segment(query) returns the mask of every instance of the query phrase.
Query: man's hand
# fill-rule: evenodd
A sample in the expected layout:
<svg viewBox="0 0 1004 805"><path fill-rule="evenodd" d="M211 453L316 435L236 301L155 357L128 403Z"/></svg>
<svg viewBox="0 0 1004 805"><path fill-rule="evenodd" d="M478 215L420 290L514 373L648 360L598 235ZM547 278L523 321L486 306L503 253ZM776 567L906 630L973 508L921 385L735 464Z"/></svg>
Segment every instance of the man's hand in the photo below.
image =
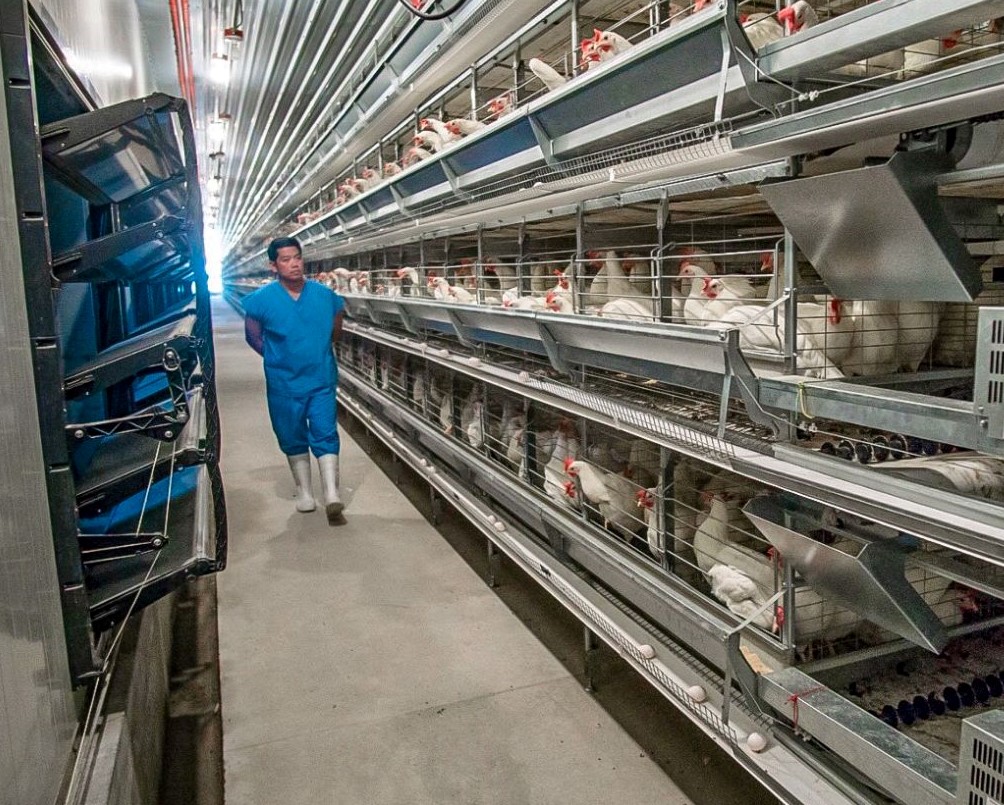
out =
<svg viewBox="0 0 1004 805"><path fill-rule="evenodd" d="M259 321L249 316L245 316L245 340L254 351L263 356L263 343L262 326Z"/></svg>

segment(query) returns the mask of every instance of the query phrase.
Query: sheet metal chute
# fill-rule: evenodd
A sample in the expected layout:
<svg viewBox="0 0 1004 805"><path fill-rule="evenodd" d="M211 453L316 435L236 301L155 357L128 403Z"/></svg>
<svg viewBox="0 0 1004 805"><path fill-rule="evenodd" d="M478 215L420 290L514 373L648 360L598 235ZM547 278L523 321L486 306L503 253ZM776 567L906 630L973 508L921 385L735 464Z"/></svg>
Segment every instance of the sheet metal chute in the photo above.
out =
<svg viewBox="0 0 1004 805"><path fill-rule="evenodd" d="M938 198L936 177L953 167L948 157L929 152L899 152L882 165L761 185L762 194L836 297L858 299L865 293L870 300L972 302L983 286L979 270L954 228Z"/></svg>
<svg viewBox="0 0 1004 805"><path fill-rule="evenodd" d="M907 552L894 541L865 540L854 551L839 548L807 535L819 527L823 512L783 505L781 499L773 496L760 496L752 499L743 510L746 515L769 541L812 587L873 622L935 653L939 653L948 641L947 631L934 612L905 576ZM802 501L804 507L812 505Z"/></svg>

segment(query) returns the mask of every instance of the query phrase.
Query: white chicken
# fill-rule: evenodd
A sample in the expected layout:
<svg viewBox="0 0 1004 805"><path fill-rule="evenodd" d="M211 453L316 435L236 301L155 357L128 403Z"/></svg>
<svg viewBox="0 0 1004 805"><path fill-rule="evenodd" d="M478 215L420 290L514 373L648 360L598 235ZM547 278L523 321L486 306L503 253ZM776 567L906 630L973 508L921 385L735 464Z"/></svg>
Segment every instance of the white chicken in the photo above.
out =
<svg viewBox="0 0 1004 805"><path fill-rule="evenodd" d="M563 293L553 290L548 292L545 298L545 310L565 314L573 314L575 311L570 292Z"/></svg>
<svg viewBox="0 0 1004 805"><path fill-rule="evenodd" d="M564 505L577 510L582 507L577 497L575 483L565 473L566 461L574 459L579 449L579 442L571 428L567 423L561 423L558 429L553 449L549 458L544 467L543 487L548 496Z"/></svg>
<svg viewBox="0 0 1004 805"><path fill-rule="evenodd" d="M413 145L416 149L420 149L433 154L442 150L447 144L437 132L430 130L423 130L416 133L412 140Z"/></svg>
<svg viewBox="0 0 1004 805"><path fill-rule="evenodd" d="M342 267L336 267L331 273L333 276L336 288L339 293L344 293L348 292L350 288L350 284L354 277L354 272Z"/></svg>
<svg viewBox="0 0 1004 805"><path fill-rule="evenodd" d="M603 31L595 29L592 37L582 40L580 47L581 58L579 67L588 70L601 63L611 60L631 47L632 43L624 37L612 31Z"/></svg>
<svg viewBox="0 0 1004 805"><path fill-rule="evenodd" d="M479 132L485 128L486 124L480 121L469 118L454 118L446 123L447 128L455 135L465 137Z"/></svg>
<svg viewBox="0 0 1004 805"><path fill-rule="evenodd" d="M518 288L510 288L502 294L501 304L504 309L511 310L527 310L529 311L546 309L546 301L538 297L528 296L520 296Z"/></svg>
<svg viewBox="0 0 1004 805"><path fill-rule="evenodd" d="M819 18L815 10L807 0L796 0L793 4L789 1L789 5L777 12L777 18L785 25L785 35L789 36L801 32L818 24Z"/></svg>
<svg viewBox="0 0 1004 805"><path fill-rule="evenodd" d="M414 145L405 151L401 161L402 166L408 167L422 161L429 159L433 157L433 151L419 145Z"/></svg>
<svg viewBox="0 0 1004 805"><path fill-rule="evenodd" d="M605 470L581 459L575 460L568 458L564 465L566 475L573 480L578 479L584 498L597 508L604 521L604 525L629 540L637 533L641 526L639 519L634 513L637 507L636 498L638 488L633 482L622 475Z"/></svg>
<svg viewBox="0 0 1004 805"><path fill-rule="evenodd" d="M665 551L665 541L663 532L658 525L658 514L655 509L656 503L661 497L659 486L645 489L641 489L636 493L637 505L641 510L646 532L646 537L650 552L655 557L661 559Z"/></svg>
<svg viewBox="0 0 1004 805"><path fill-rule="evenodd" d="M636 320L653 321L654 315L652 303L635 298L617 298L602 305L597 315L608 318L618 318L630 320Z"/></svg>
<svg viewBox="0 0 1004 805"><path fill-rule="evenodd" d="M434 117L429 117L420 119L419 124L420 133L426 131L434 132L439 138L441 148L461 138L449 125Z"/></svg>
<svg viewBox="0 0 1004 805"><path fill-rule="evenodd" d="M648 298L652 297L654 274L649 261L634 255L626 255L622 261L621 266L635 290L641 297Z"/></svg>
<svg viewBox="0 0 1004 805"><path fill-rule="evenodd" d="M513 93L509 90L488 101L487 108L490 116L497 120L514 111L514 104Z"/></svg>
<svg viewBox="0 0 1004 805"><path fill-rule="evenodd" d="M451 286L448 282L445 277L431 277L428 281L428 287L432 289L434 298L441 301L452 302L464 304L474 304L476 300L475 296L466 289L460 286Z"/></svg>
<svg viewBox="0 0 1004 805"><path fill-rule="evenodd" d="M843 360L852 353L855 338L854 321L842 315L841 301L834 299L827 308L811 303L799 303L798 310L797 332L795 341L799 368L810 376L834 379L845 376L835 361ZM759 305L743 305L728 288L721 278L705 278L705 295L712 299L716 306L709 306L705 313L708 322L720 327L737 326L740 332L740 344L743 348L780 353L785 336L784 318L779 314L775 323L773 313L764 313L764 307Z"/></svg>
<svg viewBox="0 0 1004 805"><path fill-rule="evenodd" d="M518 287L518 279L516 266L506 263L491 262L485 264L484 270L487 274L491 274L497 277L499 285L499 289L504 292Z"/></svg>
<svg viewBox="0 0 1004 805"><path fill-rule="evenodd" d="M561 74L556 70L545 62L537 58L531 58L527 64L530 69L544 84L549 92L550 91L557 89L567 83L568 78Z"/></svg>
<svg viewBox="0 0 1004 805"><path fill-rule="evenodd" d="M699 568L706 573L714 564L728 564L744 568L744 561L734 553L736 548L743 547L744 552L753 553L740 543L749 540L748 533L749 525L741 510L742 503L740 499L726 492L719 492L712 495L710 510L697 527L693 539L693 546Z"/></svg>
<svg viewBox="0 0 1004 805"><path fill-rule="evenodd" d="M840 364L846 374L861 375L879 375L900 371L915 372L929 352L938 330L943 308L940 304L925 302L902 302L858 300L849 303L855 332L855 337L852 348Z"/></svg>
<svg viewBox="0 0 1004 805"><path fill-rule="evenodd" d="M609 250L602 253L603 265L598 277L602 274L605 279L605 298L593 292L593 287L590 288L590 299L600 298L598 315L610 318L616 317L621 318L651 320L654 316L653 300L648 296L641 293L631 282L625 274L622 264L615 251ZM594 255L591 251L587 256Z"/></svg>
<svg viewBox="0 0 1004 805"><path fill-rule="evenodd" d="M372 189L378 185L382 180L377 171L370 167L365 167L361 172L359 180L362 186L363 191Z"/></svg>
<svg viewBox="0 0 1004 805"><path fill-rule="evenodd" d="M937 334L944 306L939 303L911 301L897 302L898 334L897 344L900 368L908 373L917 371L930 349Z"/></svg>
<svg viewBox="0 0 1004 805"><path fill-rule="evenodd" d="M968 453L908 459L900 461L877 464L876 468L923 482L927 485L978 497L996 502L1004 502L1004 462L997 458Z"/></svg>
<svg viewBox="0 0 1004 805"><path fill-rule="evenodd" d="M484 443L483 410L483 404L479 399L471 403L470 412L466 414L466 424L464 428L464 433L468 441L474 448L479 449ZM465 413L462 413L462 425L465 418Z"/></svg>
<svg viewBox="0 0 1004 805"><path fill-rule="evenodd" d="M755 13L747 15L740 15L740 22L747 37L754 50L759 50L768 44L779 40L785 36L785 28L773 14L761 13Z"/></svg>
<svg viewBox="0 0 1004 805"><path fill-rule="evenodd" d="M778 626L776 616L772 607L765 607L770 595L741 570L731 565L715 564L707 572L712 595L743 620L751 619L752 623L766 630L776 630Z"/></svg>
<svg viewBox="0 0 1004 805"><path fill-rule="evenodd" d="M701 282L701 295L705 301L701 312L701 323L708 325L716 325L725 320L726 314L734 308L743 307L751 307L762 310L760 306L747 304L747 299L743 298L739 289L735 288L732 282L726 283L725 279L720 277L702 277Z"/></svg>

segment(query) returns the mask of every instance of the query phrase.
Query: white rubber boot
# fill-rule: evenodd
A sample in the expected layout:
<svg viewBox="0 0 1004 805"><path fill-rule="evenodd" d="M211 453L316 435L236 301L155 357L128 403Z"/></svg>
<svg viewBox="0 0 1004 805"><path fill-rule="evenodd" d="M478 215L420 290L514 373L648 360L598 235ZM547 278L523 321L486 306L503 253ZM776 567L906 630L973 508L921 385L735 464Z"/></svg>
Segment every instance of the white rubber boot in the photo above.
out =
<svg viewBox="0 0 1004 805"><path fill-rule="evenodd" d="M339 494L339 456L334 454L327 454L317 458L321 475L325 506L329 524L331 524L342 514L344 507Z"/></svg>
<svg viewBox="0 0 1004 805"><path fill-rule="evenodd" d="M307 453L287 456L290 468L293 474L296 486L295 506L298 512L310 512L315 510L316 506L312 493L310 455Z"/></svg>

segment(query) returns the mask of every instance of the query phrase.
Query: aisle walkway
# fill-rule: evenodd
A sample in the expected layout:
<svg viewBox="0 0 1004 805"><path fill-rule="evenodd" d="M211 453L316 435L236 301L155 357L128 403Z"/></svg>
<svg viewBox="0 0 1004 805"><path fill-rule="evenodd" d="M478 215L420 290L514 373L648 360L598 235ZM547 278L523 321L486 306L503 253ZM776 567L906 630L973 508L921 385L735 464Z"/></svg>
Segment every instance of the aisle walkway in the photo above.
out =
<svg viewBox="0 0 1004 805"><path fill-rule="evenodd" d="M223 466L230 519L230 562L218 579L226 786L229 805L481 805L688 802L675 786L484 584L353 441L342 435L343 492L347 501L347 525L330 529L322 512L299 514L292 508L292 479L268 427L259 359L243 344L242 323L229 307L218 301L214 310L224 438Z"/></svg>

